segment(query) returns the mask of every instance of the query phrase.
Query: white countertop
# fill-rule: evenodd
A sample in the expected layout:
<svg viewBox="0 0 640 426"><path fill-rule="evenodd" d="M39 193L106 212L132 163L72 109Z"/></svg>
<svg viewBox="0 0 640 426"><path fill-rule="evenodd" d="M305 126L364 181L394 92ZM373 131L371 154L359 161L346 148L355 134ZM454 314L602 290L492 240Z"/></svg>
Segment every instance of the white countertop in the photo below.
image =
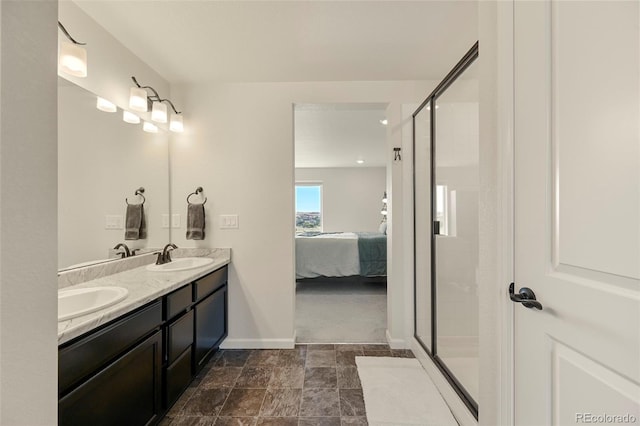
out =
<svg viewBox="0 0 640 426"><path fill-rule="evenodd" d="M128 290L128 295L123 301L101 310L69 320L58 322L58 345L62 344L95 328L123 315L195 280L230 263L230 250L220 250L211 256L214 260L213 263L202 267L183 271L169 272L151 272L146 269L146 265L111 275L106 276L64 288L66 290L95 287L122 287Z"/></svg>

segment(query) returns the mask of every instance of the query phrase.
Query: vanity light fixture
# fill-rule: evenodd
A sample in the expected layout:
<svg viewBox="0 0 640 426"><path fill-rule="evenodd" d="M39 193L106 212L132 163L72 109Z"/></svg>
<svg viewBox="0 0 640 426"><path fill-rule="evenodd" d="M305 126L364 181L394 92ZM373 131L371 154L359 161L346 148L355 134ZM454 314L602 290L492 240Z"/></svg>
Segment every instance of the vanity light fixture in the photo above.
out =
<svg viewBox="0 0 640 426"><path fill-rule="evenodd" d="M182 115L178 114L171 114L169 129L173 132L182 133L184 130L183 118Z"/></svg>
<svg viewBox="0 0 640 426"><path fill-rule="evenodd" d="M388 200L386 190L383 195L382 202L382 203L387 204L388 202Z"/></svg>
<svg viewBox="0 0 640 426"><path fill-rule="evenodd" d="M165 104L155 101L157 102L153 102L152 107L151 119L156 122L165 123L167 122L167 107Z"/></svg>
<svg viewBox="0 0 640 426"><path fill-rule="evenodd" d="M387 215L387 204L384 204L381 211L381 214L386 217Z"/></svg>
<svg viewBox="0 0 640 426"><path fill-rule="evenodd" d="M83 46L87 43L81 43L77 41L71 36L62 23L58 21L58 26L69 41L61 41L59 47L59 66L62 71L67 74L78 77L87 77L87 53L85 48Z"/></svg>
<svg viewBox="0 0 640 426"><path fill-rule="evenodd" d="M129 107L135 111L142 112L146 112L148 109L147 93L145 89L140 88L136 87L132 87L130 91Z"/></svg>
<svg viewBox="0 0 640 426"><path fill-rule="evenodd" d="M169 104L173 111L170 124L170 130L176 132L182 132L184 129L181 114L175 107L171 100L161 98L157 91L152 86L143 86L139 84L135 76L131 76L135 86L130 89L130 100L129 104L131 109L136 111L145 112L149 110L149 106L152 105L151 119L157 122L167 123L167 107L165 103ZM151 92L150 95L147 90Z"/></svg>
<svg viewBox="0 0 640 426"><path fill-rule="evenodd" d="M130 112L125 110L124 112L123 110L123 121L124 121L131 124L139 124L141 120L138 116Z"/></svg>
<svg viewBox="0 0 640 426"><path fill-rule="evenodd" d="M150 122L145 121L143 125L143 129L145 132L152 133L158 133L158 127L152 123Z"/></svg>
<svg viewBox="0 0 640 426"><path fill-rule="evenodd" d="M117 109L116 105L109 101L101 97L97 97L97 101L96 106L99 110L112 113L117 111Z"/></svg>
<svg viewBox="0 0 640 426"><path fill-rule="evenodd" d="M356 162L359 164L363 164L364 162L364 160L360 159L359 158Z"/></svg>
<svg viewBox="0 0 640 426"><path fill-rule="evenodd" d="M388 124L388 120L386 118L384 119L379 120L380 124L381 124L385 126Z"/></svg>

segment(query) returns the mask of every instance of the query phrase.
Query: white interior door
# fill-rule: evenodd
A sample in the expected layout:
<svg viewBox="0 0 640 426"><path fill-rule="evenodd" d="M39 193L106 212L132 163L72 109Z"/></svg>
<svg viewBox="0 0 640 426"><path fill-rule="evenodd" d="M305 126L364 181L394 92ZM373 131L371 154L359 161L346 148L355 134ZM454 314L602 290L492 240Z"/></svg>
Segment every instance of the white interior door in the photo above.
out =
<svg viewBox="0 0 640 426"><path fill-rule="evenodd" d="M572 425L586 423L617 424L640 424L640 19L640 2L636 1L515 1L515 76L515 290L530 286L544 310L515 306L515 416L517 425Z"/></svg>

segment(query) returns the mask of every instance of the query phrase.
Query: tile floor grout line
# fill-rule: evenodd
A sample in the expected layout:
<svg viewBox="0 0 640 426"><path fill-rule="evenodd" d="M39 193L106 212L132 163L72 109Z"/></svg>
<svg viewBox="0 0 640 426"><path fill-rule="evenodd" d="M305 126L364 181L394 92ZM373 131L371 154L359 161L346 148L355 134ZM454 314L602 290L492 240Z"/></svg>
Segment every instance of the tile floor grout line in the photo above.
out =
<svg viewBox="0 0 640 426"><path fill-rule="evenodd" d="M307 354L308 349L308 345L305 349L303 367L303 377L302 384L301 393L298 412L298 423L297 421L298 426L300 426L300 420L302 416L302 406L304 395L305 384L306 374L306 367L308 352ZM294 344L294 350L295 348L295 342Z"/></svg>
<svg viewBox="0 0 640 426"><path fill-rule="evenodd" d="M229 392L225 398L224 402L221 404L220 409L216 414L216 420L214 424L218 422L217 421L228 399L232 392L235 388L235 386L239 378L242 373L242 370L244 370L244 364L240 373L240 374L235 380L229 391ZM221 354L221 358L223 355L225 354ZM201 384L201 382L198 386L198 388ZM245 364L246 366L246 362L245 360Z"/></svg>

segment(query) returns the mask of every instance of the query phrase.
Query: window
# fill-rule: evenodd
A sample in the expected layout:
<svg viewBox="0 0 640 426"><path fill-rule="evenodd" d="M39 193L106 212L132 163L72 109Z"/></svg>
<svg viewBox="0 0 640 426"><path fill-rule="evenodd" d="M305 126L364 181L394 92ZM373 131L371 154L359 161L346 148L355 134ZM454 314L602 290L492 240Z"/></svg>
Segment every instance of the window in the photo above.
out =
<svg viewBox="0 0 640 426"><path fill-rule="evenodd" d="M439 235L449 235L449 225L448 221L449 213L449 195L446 185L436 185L436 216L435 220L439 223Z"/></svg>
<svg viewBox="0 0 640 426"><path fill-rule="evenodd" d="M322 183L296 183L295 190L296 224L296 232L322 232Z"/></svg>

